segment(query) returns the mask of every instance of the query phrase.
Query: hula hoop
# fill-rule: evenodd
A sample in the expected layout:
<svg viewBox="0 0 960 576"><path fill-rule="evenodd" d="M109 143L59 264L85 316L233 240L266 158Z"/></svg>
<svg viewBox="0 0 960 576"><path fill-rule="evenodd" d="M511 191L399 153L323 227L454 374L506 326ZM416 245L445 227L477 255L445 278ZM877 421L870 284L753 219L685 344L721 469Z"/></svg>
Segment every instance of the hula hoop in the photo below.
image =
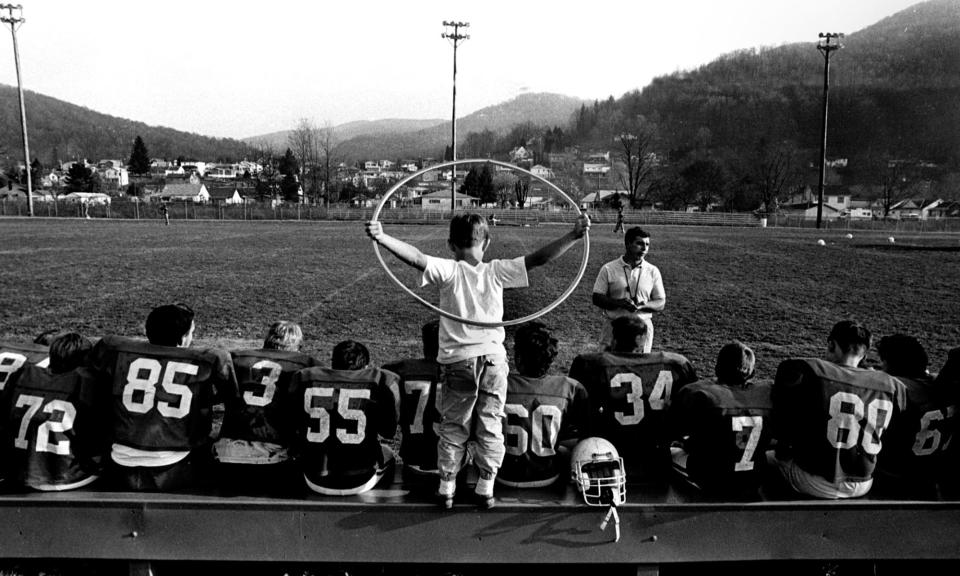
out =
<svg viewBox="0 0 960 576"><path fill-rule="evenodd" d="M379 262L390 278L402 289L424 306L448 319L470 325L489 328L496 328L521 324L535 320L555 309L574 291L585 273L589 257L589 230L583 235L584 247L583 254L579 269L573 281L558 298L537 312L520 318L497 322L482 322L461 317L443 310L424 299L401 282L388 267L382 255L376 240L372 240L373 248ZM461 159L434 165L419 171L401 180L388 190L374 210L371 221L376 222L388 199L406 183L430 171L462 164L488 164L505 167L520 173L525 174L545 184L556 192L575 208L578 217L583 213L573 200L557 186L543 178L517 166L504 162L487 159Z"/></svg>

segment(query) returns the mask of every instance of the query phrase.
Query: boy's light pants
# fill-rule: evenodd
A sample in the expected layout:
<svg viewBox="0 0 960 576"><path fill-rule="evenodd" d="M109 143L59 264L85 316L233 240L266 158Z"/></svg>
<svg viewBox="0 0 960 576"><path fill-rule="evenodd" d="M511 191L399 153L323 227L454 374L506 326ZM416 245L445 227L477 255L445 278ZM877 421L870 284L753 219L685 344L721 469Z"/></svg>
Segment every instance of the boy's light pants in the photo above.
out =
<svg viewBox="0 0 960 576"><path fill-rule="evenodd" d="M449 479L455 477L463 464L467 442L471 437L471 430L476 444L474 461L483 476L493 478L504 460L505 449L502 427L509 369L505 355L488 355L453 363L440 365L439 408L441 417L438 444L438 467L442 478Z"/></svg>

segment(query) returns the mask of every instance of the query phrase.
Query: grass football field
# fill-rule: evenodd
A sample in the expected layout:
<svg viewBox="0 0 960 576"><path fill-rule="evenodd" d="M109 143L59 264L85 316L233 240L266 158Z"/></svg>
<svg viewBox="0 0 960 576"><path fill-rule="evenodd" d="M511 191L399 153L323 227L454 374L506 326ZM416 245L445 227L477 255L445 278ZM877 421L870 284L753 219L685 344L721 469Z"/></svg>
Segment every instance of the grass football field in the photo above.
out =
<svg viewBox="0 0 960 576"><path fill-rule="evenodd" d="M348 338L365 342L377 364L420 353L419 326L433 314L394 284L380 266L359 222L314 222L176 221L165 227L154 221L124 221L53 219L1 219L0 224L0 338L28 339L48 328L72 329L94 337L110 333L142 337L144 317L154 305L174 301L188 302L198 313L197 344L230 348L258 346L268 324L279 319L295 320L304 327L307 350L327 360L335 343ZM897 332L916 335L931 355L931 371L938 371L949 348L960 344L960 236L927 234L898 237L891 245L888 232L831 231L804 229L649 226L653 246L648 259L661 269L667 293L667 309L655 317L655 347L682 353L693 361L702 377L711 375L716 351L734 337L752 346L758 355L758 377L771 379L780 360L790 356L822 354L831 324L847 316L864 321L877 337ZM601 265L622 253L622 238L607 225L593 227L587 270L572 296L541 320L553 329L562 345L554 370L566 372L575 354L594 350L601 322L600 311L590 304L591 287ZM555 300L574 279L583 254L581 244L555 263L531 272L531 288L506 293L506 319L528 315ZM511 257L528 252L567 231L567 225L495 228L489 258ZM447 256L445 225L386 225L386 231L434 255ZM417 288L417 275L384 252L390 266L405 284L435 303L437 295ZM872 352L868 364L878 362Z"/></svg>

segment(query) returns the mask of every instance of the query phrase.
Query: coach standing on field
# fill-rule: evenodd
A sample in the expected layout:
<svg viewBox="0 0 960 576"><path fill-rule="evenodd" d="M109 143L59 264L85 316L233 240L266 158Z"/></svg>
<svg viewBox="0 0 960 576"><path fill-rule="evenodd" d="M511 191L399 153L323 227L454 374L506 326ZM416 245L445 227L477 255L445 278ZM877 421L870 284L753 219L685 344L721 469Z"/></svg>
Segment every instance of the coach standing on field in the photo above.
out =
<svg viewBox="0 0 960 576"><path fill-rule="evenodd" d="M604 310L606 318L600 337L601 348L605 349L612 344L612 334L611 321L620 316L636 316L646 324L649 336L646 340L643 353L651 352L654 332L652 320L653 312L662 311L665 305L665 293L659 269L644 259L650 248L650 235L640 227L633 227L626 231L624 238L625 249L623 256L606 264L601 268L593 288L592 303Z"/></svg>

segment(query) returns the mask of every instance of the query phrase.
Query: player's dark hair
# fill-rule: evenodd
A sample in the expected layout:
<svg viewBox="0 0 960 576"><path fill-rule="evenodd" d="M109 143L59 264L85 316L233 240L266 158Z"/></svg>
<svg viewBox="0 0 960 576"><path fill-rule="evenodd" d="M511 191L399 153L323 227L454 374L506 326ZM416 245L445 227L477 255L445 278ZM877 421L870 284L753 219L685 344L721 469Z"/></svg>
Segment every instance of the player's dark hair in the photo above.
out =
<svg viewBox="0 0 960 576"><path fill-rule="evenodd" d="M299 351L303 338L302 328L296 323L288 321L278 321L271 325L264 340L263 348L270 350Z"/></svg>
<svg viewBox="0 0 960 576"><path fill-rule="evenodd" d="M55 328L46 330L40 333L34 338L33 342L36 344L48 346L50 345L57 335L61 333L60 328Z"/></svg>
<svg viewBox="0 0 960 576"><path fill-rule="evenodd" d="M439 320L435 319L422 325L421 332L423 351L424 358L430 359L434 359L438 356L439 350Z"/></svg>
<svg viewBox="0 0 960 576"><path fill-rule="evenodd" d="M59 335L49 344L49 371L56 374L67 372L86 364L89 352L94 347L90 340L75 332L70 332Z"/></svg>
<svg viewBox="0 0 960 576"><path fill-rule="evenodd" d="M514 355L516 364L521 375L537 378L545 376L558 353L558 340L552 337L546 326L538 322L531 322L517 329L514 339Z"/></svg>
<svg viewBox="0 0 960 576"><path fill-rule="evenodd" d="M346 340L337 344L334 348L332 354L331 367L336 370L359 370L364 368L369 365L369 353L367 348L361 343L351 340Z"/></svg>
<svg viewBox="0 0 960 576"><path fill-rule="evenodd" d="M487 221L482 215L474 213L464 213L455 215L450 221L449 238L449 242L454 246L458 248L469 248L481 243L489 238L489 229Z"/></svg>
<svg viewBox="0 0 960 576"><path fill-rule="evenodd" d="M627 245L632 244L636 238L649 238L650 236L648 232L639 227L632 227L625 231L624 238L624 244Z"/></svg>
<svg viewBox="0 0 960 576"><path fill-rule="evenodd" d="M872 338L871 333L865 326L854 320L843 320L834 325L828 337L828 341L832 341L839 347L842 352L847 353L855 352L858 348L862 347L864 352L870 349Z"/></svg>
<svg viewBox="0 0 960 576"><path fill-rule="evenodd" d="M166 346L179 346L184 336L189 332L195 317L195 313L188 305L180 303L157 306L149 314L146 320L145 326L147 338L151 344Z"/></svg>
<svg viewBox="0 0 960 576"><path fill-rule="evenodd" d="M879 356L886 366L886 371L893 376L918 377L926 374L929 361L928 355L921 343L914 337L902 334L887 335L880 339L877 345Z"/></svg>
<svg viewBox="0 0 960 576"><path fill-rule="evenodd" d="M613 338L613 343L612 348L615 351L628 352L634 351L637 347L637 338L647 332L647 326L641 319L635 316L622 316L612 320L611 323Z"/></svg>
<svg viewBox="0 0 960 576"><path fill-rule="evenodd" d="M738 386L744 385L753 377L755 368L755 354L749 347L740 342L735 340L723 346L718 353L715 368L715 374L719 382L723 384Z"/></svg>

